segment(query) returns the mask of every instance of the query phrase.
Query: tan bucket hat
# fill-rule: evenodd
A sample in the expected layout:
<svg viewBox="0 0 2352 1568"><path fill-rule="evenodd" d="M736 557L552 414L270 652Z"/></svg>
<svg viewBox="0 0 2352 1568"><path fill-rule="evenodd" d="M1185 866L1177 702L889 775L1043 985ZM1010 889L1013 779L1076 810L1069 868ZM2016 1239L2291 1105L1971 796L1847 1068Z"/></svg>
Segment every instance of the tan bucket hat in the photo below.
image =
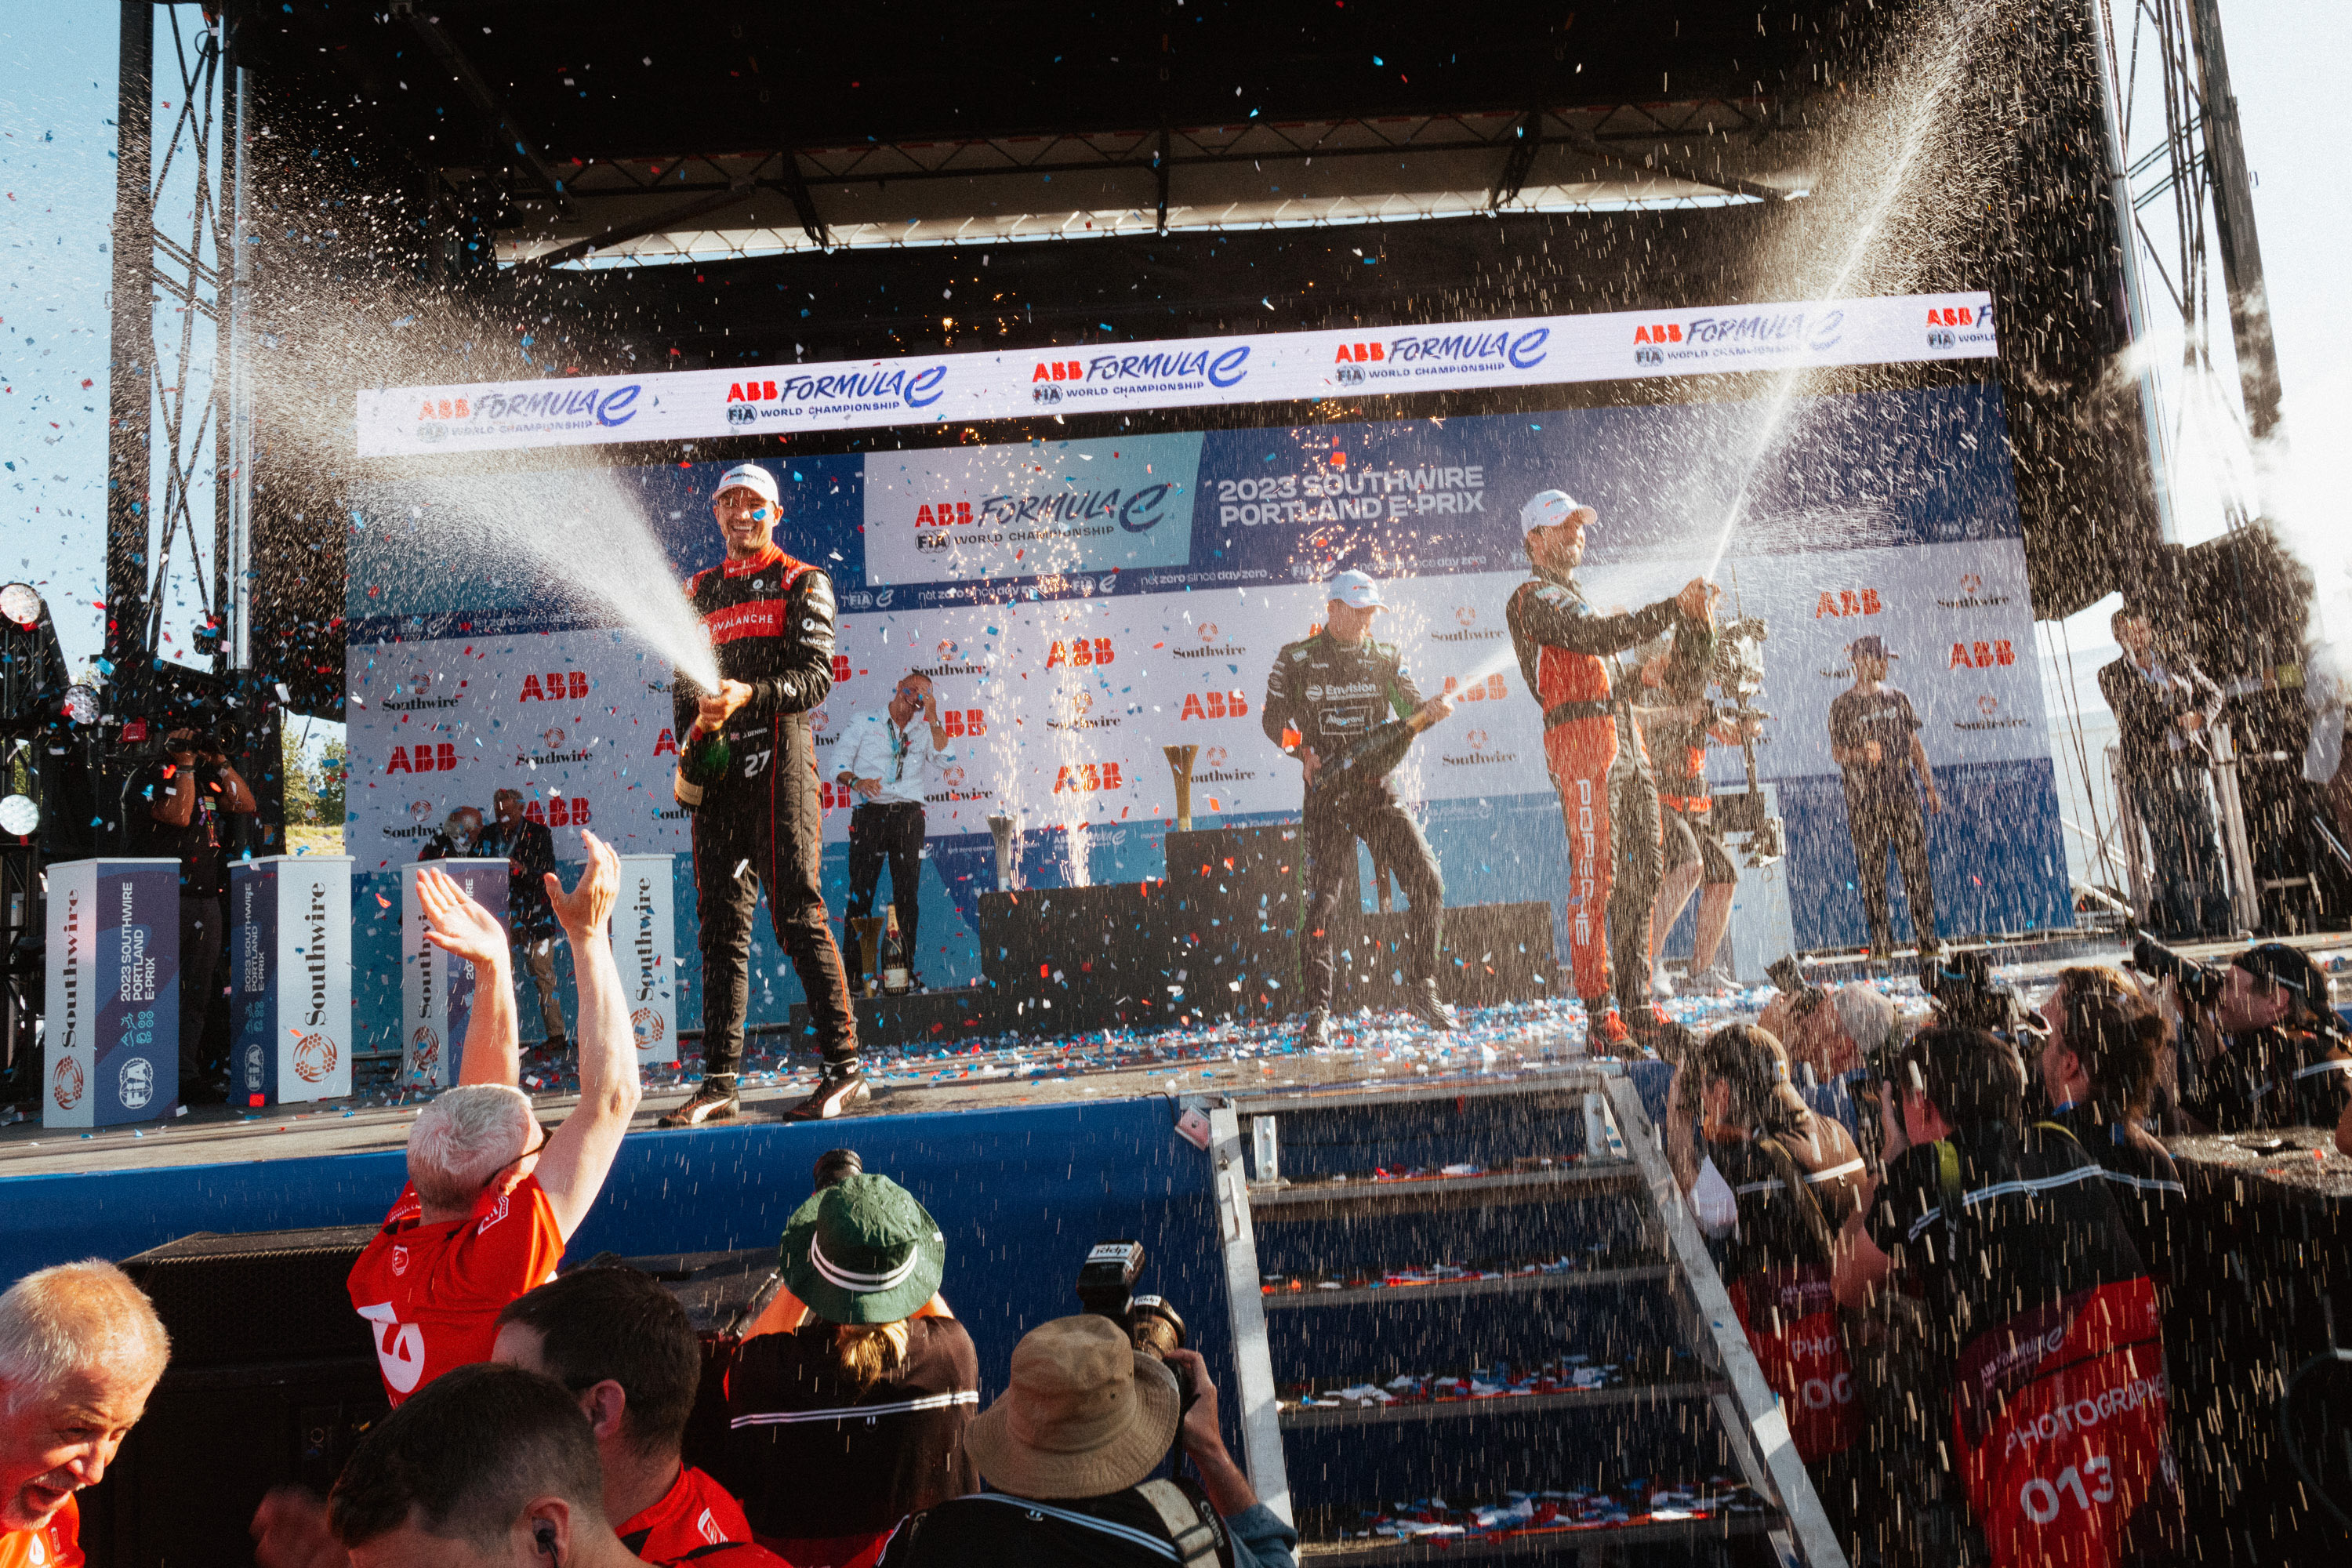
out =
<svg viewBox="0 0 2352 1568"><path fill-rule="evenodd" d="M1134 1350L1126 1333L1105 1317L1083 1314L1047 1321L1023 1337L1011 1358L1011 1386L966 1430L965 1446L990 1486L1013 1495L1045 1500L1097 1497L1123 1490L1143 1481L1171 1448L1181 1411L1175 1376L1157 1361Z"/></svg>

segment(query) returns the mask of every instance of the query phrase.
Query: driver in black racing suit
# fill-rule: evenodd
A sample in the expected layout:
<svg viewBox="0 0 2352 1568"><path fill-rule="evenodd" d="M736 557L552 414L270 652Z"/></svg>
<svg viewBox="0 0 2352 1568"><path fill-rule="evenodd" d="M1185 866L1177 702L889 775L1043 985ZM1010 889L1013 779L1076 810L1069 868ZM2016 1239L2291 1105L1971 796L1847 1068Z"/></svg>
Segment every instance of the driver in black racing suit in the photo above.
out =
<svg viewBox="0 0 2352 1568"><path fill-rule="evenodd" d="M703 984L704 1079L693 1097L660 1120L663 1127L694 1127L731 1119L739 1109L751 924L764 884L775 934L801 980L824 1068L814 1093L785 1115L790 1120L828 1119L870 1096L860 1068L845 974L820 890L821 812L808 711L823 702L832 687L835 596L825 572L787 555L772 541L781 510L775 478L747 462L724 472L712 508L726 540L727 558L688 581L688 598L709 633L721 678L719 691L708 695L681 671L675 679L674 708L682 756L690 750L689 729L723 730L731 754L725 775L706 786L693 819L692 837Z"/></svg>

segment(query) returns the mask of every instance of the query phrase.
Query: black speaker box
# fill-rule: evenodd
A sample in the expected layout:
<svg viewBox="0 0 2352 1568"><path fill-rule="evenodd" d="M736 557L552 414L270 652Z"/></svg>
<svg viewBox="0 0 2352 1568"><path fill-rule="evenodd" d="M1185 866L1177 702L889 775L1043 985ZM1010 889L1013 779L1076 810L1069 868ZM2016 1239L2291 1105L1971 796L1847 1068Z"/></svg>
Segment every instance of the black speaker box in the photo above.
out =
<svg viewBox="0 0 2352 1568"><path fill-rule="evenodd" d="M170 1365L101 1484L81 1494L84 1548L97 1568L247 1568L253 1560L248 1524L263 1496L276 1485L299 1483L323 1494L339 1473L354 1442L387 1409L372 1338L351 1305L344 1279L376 1226L365 1226L228 1236L197 1233L122 1261L122 1267L152 1298L173 1342Z"/></svg>

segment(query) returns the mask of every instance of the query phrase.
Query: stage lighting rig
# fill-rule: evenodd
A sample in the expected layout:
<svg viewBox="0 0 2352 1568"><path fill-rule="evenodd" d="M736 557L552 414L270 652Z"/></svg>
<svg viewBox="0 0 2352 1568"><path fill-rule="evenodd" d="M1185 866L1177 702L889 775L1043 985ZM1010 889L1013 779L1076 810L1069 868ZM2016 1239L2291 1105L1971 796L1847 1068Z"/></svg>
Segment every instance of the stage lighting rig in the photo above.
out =
<svg viewBox="0 0 2352 1568"><path fill-rule="evenodd" d="M16 582L0 585L0 731L12 738L26 738L55 718L67 686L65 661L47 605L32 585Z"/></svg>

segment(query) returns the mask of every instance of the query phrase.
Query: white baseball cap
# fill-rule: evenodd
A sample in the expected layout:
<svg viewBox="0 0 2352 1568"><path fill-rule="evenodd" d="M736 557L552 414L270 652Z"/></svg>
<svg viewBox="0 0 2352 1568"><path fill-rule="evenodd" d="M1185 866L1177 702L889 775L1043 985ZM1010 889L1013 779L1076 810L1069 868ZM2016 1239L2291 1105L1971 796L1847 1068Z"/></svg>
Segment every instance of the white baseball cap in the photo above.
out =
<svg viewBox="0 0 2352 1568"><path fill-rule="evenodd" d="M1597 510L1579 501L1563 490L1554 489L1539 492L1523 506L1520 518L1524 533L1565 523L1580 512L1584 514L1585 526L1591 527L1598 524Z"/></svg>
<svg viewBox="0 0 2352 1568"><path fill-rule="evenodd" d="M741 463L730 468L720 477L713 494L714 498L730 488L745 488L753 490L772 504L780 504L779 486L772 473L755 463Z"/></svg>
<svg viewBox="0 0 2352 1568"><path fill-rule="evenodd" d="M1339 574L1329 580L1327 598L1357 608L1387 608L1378 583L1367 574L1352 570Z"/></svg>

